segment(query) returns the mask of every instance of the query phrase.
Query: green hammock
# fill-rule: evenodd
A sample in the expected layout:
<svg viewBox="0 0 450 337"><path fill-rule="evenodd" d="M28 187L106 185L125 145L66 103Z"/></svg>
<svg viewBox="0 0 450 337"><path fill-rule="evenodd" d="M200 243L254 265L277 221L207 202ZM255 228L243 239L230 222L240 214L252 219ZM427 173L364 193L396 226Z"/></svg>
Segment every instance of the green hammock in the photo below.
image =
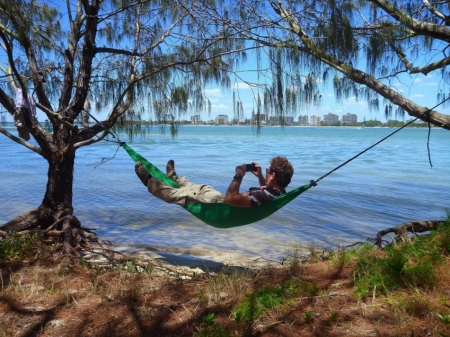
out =
<svg viewBox="0 0 450 337"><path fill-rule="evenodd" d="M242 208L229 205L225 203L208 203L187 204L185 207L189 212L202 221L211 226L218 228L231 228L245 225L259 221L267 217L281 208L302 193L309 189L313 185L309 183L279 196L269 202L256 207ZM155 178L166 184L179 189L179 185L169 178L160 170L131 148L125 143L120 144L135 162L141 162L148 172Z"/></svg>

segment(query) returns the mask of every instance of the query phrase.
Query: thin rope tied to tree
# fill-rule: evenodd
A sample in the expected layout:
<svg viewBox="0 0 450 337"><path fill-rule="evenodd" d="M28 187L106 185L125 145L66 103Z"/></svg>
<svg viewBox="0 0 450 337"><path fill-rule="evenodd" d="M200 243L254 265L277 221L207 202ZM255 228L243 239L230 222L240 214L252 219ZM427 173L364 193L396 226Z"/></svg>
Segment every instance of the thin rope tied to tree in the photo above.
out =
<svg viewBox="0 0 450 337"><path fill-rule="evenodd" d="M431 132L430 114L432 110L433 110L440 105L446 102L450 97L449 97L444 100L438 104L433 107L428 109L419 116L412 120L388 135L369 147L359 153L346 161L327 173L316 180L315 181L311 180L311 185L316 186L318 182L337 170L347 164L361 155L392 136L417 120L426 114L428 114L428 119L427 117L428 125L427 145L428 157L431 168L433 167L431 159L430 147L429 147Z"/></svg>

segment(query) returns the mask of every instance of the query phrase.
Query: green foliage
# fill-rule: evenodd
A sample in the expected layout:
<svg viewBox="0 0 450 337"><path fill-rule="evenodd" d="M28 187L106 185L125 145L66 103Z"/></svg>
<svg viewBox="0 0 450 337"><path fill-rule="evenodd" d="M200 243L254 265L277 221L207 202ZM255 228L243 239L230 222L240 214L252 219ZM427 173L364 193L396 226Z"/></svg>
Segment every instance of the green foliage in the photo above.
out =
<svg viewBox="0 0 450 337"><path fill-rule="evenodd" d="M435 235L435 244L444 252L442 253L449 254L450 252L450 213L448 210L446 219L445 219L438 224L438 229L434 232L438 235Z"/></svg>
<svg viewBox="0 0 450 337"><path fill-rule="evenodd" d="M310 311L309 312L305 312L305 322L308 324L310 324L312 321L314 317L314 312Z"/></svg>
<svg viewBox="0 0 450 337"><path fill-rule="evenodd" d="M203 317L203 321L200 325L199 331L194 335L197 337L228 337L232 335L228 329L224 329L221 325L216 322L215 321L215 317L214 313L210 313Z"/></svg>
<svg viewBox="0 0 450 337"><path fill-rule="evenodd" d="M8 262L15 259L22 259L34 257L36 256L36 252L39 247L41 243L41 235L32 234L28 234L8 233L4 238L0 239L0 263Z"/></svg>
<svg viewBox="0 0 450 337"><path fill-rule="evenodd" d="M448 219L440 224L437 230L426 236L418 236L411 242L404 242L385 248L383 252L374 250L369 244L365 245L359 252L356 259L356 265L354 275L356 290L355 294L358 298L362 298L372 292L381 293L386 293L394 289L406 286L420 287L424 288L431 287L436 278L435 265L443 262L443 256L449 254L450 244L450 223Z"/></svg>
<svg viewBox="0 0 450 337"><path fill-rule="evenodd" d="M330 313L330 317L328 319L329 322L336 322L338 317L338 313L334 311Z"/></svg>
<svg viewBox="0 0 450 337"><path fill-rule="evenodd" d="M450 314L444 315L443 315L439 313L438 312L437 316L440 322L444 323L445 324L450 324Z"/></svg>
<svg viewBox="0 0 450 337"><path fill-rule="evenodd" d="M273 307L274 303L278 305L282 303L282 298L279 296L281 295L278 289L267 286L262 289L249 295L250 296L245 297L234 313L237 322L246 323L254 321L265 313L265 309L269 306Z"/></svg>
<svg viewBox="0 0 450 337"><path fill-rule="evenodd" d="M427 316L430 312L430 304L428 298L421 293L421 292L417 290L411 294L402 292L398 292L391 296L387 297L386 301L388 305L396 311L399 311L410 316L418 317L423 316L421 317Z"/></svg>
<svg viewBox="0 0 450 337"><path fill-rule="evenodd" d="M303 281L295 277L294 279L275 287L269 286L265 286L258 290L253 292L245 297L238 306L234 313L236 320L241 323L247 323L252 322L263 316L268 309L273 309L281 306L289 302L293 298L300 296L315 296L318 292L317 286L313 283Z"/></svg>
<svg viewBox="0 0 450 337"><path fill-rule="evenodd" d="M346 250L343 248L339 248L339 249L333 252L332 251L331 259L331 263L337 267L349 266L352 256L355 256L357 253L356 249Z"/></svg>

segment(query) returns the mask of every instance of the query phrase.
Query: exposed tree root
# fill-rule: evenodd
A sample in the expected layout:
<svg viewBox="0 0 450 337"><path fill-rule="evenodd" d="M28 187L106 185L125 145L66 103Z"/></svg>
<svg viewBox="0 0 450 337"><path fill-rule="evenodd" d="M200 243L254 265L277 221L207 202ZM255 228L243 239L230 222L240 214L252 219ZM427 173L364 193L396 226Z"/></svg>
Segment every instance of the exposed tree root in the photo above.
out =
<svg viewBox="0 0 450 337"><path fill-rule="evenodd" d="M60 212L59 218L55 221L49 222L50 217L53 219L57 216L47 208L41 206L23 215L19 216L0 227L0 238L5 236L10 232L15 232L19 234L41 234L46 238L57 242L61 247L61 251L71 257L80 258L81 256L80 251L87 251L96 252L98 247L102 252L108 256L110 260L107 264L112 262L120 264L132 260L134 264L143 268L148 267L148 262L142 261L113 250L108 247L111 243L103 241L94 234L91 229L83 228L81 223L77 217ZM192 272L182 270L178 268L174 268L157 262L152 262L152 267L173 276L177 276L192 277ZM91 246L92 243L97 246Z"/></svg>
<svg viewBox="0 0 450 337"><path fill-rule="evenodd" d="M418 221L406 222L398 226L386 229L378 232L375 242L376 245L381 248L383 236L389 233L394 233L397 235L393 238L393 242L404 241L409 240L408 232L413 234L426 232L437 229L437 225L442 221L436 220L429 220L427 221Z"/></svg>
<svg viewBox="0 0 450 337"><path fill-rule="evenodd" d="M13 219L0 227L0 230L8 232L19 232L25 230L36 228L39 226L42 228L46 228L47 227L54 222L54 215L48 208L40 206L39 208L30 211Z"/></svg>
<svg viewBox="0 0 450 337"><path fill-rule="evenodd" d="M91 250L91 243L97 244L110 258L114 258L115 252L108 248L107 244L99 238L88 229L82 227L81 223L77 217L72 215L65 215L60 218L48 226L42 226L42 223L48 224L48 212L43 212L43 208L39 208L17 217L4 225L0 227L0 237L6 236L8 232L17 232L21 234L26 234L39 233L49 238L53 238L60 242L64 253L74 257L80 257L80 252L82 249L87 250ZM44 215L44 220L40 217Z"/></svg>

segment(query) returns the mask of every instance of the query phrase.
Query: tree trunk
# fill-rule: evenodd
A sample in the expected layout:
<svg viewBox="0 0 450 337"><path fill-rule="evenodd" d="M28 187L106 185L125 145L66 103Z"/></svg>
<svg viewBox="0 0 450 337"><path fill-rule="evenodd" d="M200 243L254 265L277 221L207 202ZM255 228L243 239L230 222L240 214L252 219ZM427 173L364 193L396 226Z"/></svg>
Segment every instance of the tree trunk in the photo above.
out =
<svg viewBox="0 0 450 337"><path fill-rule="evenodd" d="M47 236L56 238L62 245L63 251L72 256L80 256L79 249L90 249L90 241L98 245L112 257L114 254L106 245L102 240L98 238L87 229L83 229L81 223L76 216L73 215L72 196L73 188L73 178L75 158L75 152L73 149L65 152L53 146L47 154L46 158L49 164L47 186L45 195L41 205L36 209L32 210L25 214L17 217L4 225L0 227L0 236L4 236L8 231L39 232Z"/></svg>
<svg viewBox="0 0 450 337"><path fill-rule="evenodd" d="M56 151L49 160L48 179L46 191L41 207L50 209L53 214L54 218L50 223L45 222L40 224L41 229L45 229L64 215L72 215L73 213L72 199L73 193L73 181L75 157L75 152L63 153Z"/></svg>
<svg viewBox="0 0 450 337"><path fill-rule="evenodd" d="M62 151L54 151L51 156L47 160L49 164L48 173L48 179L46 191L41 205L36 209L32 210L25 214L19 216L0 227L4 231L20 231L39 227L45 229L64 216L73 214L72 198L73 192L73 177L75 158L75 152L67 153L62 153Z"/></svg>

